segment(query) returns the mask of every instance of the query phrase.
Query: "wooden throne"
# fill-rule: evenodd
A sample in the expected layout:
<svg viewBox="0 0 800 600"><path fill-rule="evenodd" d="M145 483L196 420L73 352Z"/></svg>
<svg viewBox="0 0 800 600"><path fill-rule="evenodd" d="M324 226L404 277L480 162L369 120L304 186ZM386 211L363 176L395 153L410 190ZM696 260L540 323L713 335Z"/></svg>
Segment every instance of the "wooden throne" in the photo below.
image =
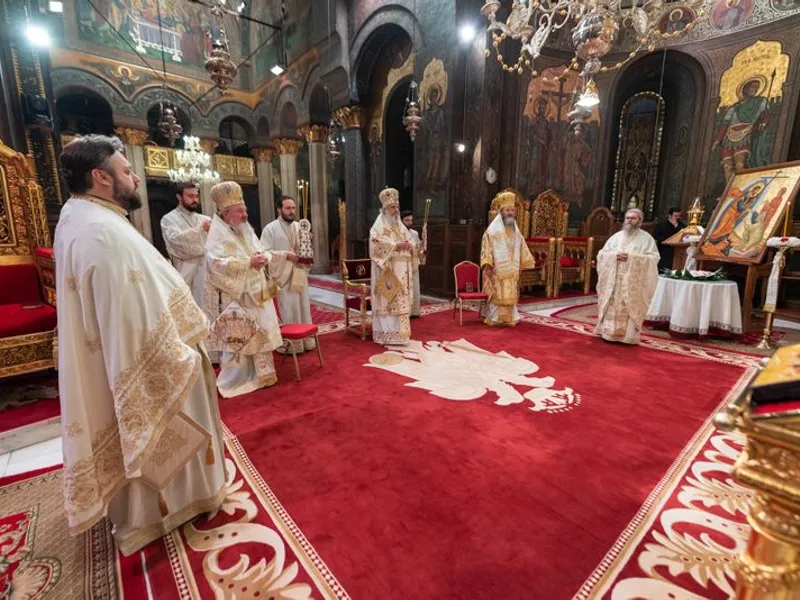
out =
<svg viewBox="0 0 800 600"><path fill-rule="evenodd" d="M0 378L48 369L55 367L54 350L56 346L55 271L42 189L36 181L29 159L7 147L0 140L0 279L4 283L0 288Z"/></svg>

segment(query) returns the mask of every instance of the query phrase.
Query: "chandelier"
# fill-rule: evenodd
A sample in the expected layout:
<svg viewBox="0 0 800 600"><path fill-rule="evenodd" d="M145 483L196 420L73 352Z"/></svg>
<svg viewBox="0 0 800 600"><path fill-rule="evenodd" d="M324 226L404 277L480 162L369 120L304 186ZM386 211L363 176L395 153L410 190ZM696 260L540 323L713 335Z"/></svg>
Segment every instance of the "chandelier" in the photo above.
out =
<svg viewBox="0 0 800 600"><path fill-rule="evenodd" d="M418 88L418 84L412 80L410 84L408 94L406 100L403 120L402 122L412 142L414 142L422 121L422 113L419 101Z"/></svg>
<svg viewBox="0 0 800 600"><path fill-rule="evenodd" d="M338 159L341 155L341 145L343 141L343 134L341 125L335 118L331 118L329 125L329 133L327 141L327 153L328 159L331 165L335 165Z"/></svg>
<svg viewBox="0 0 800 600"><path fill-rule="evenodd" d="M180 138L183 132L183 128L178 121L176 111L173 105L167 101L161 101L161 112L160 119L157 125L158 130L169 142L170 146L174 145L175 141Z"/></svg>
<svg viewBox="0 0 800 600"><path fill-rule="evenodd" d="M238 68L231 58L229 51L229 43L224 29L220 29L220 38L213 40L211 53L205 63L205 68L214 84L223 94L230 87L238 72Z"/></svg>
<svg viewBox="0 0 800 600"><path fill-rule="evenodd" d="M211 169L211 156L201 149L199 137L184 136L184 149L175 150L175 155L177 168L168 170L167 175L172 182L192 182L198 184L218 182L220 178L219 173Z"/></svg>
<svg viewBox="0 0 800 600"><path fill-rule="evenodd" d="M665 12L673 13L682 3L673 2L664 10L665 0L645 0L641 8L636 0L513 0L510 13L505 23L498 19L497 13L501 7L501 1L488 1L480 10L489 23L488 30L491 34L498 60L506 71L522 73L525 67L532 68L534 76L538 74L533 68L534 61L538 58L545 43L551 35L566 26L572 25L572 44L576 54L569 68L574 68L583 61L583 76L591 76L598 72L620 68L642 49L654 50L657 45L667 39L677 37L694 29L697 21L693 20L678 30L662 34L659 24ZM624 59L611 66L601 66L599 59L609 53L622 28L631 28L637 37L633 48ZM519 56L515 64L508 64L499 50L499 45L508 38L518 41L522 47ZM701 9L699 16L705 15Z"/></svg>

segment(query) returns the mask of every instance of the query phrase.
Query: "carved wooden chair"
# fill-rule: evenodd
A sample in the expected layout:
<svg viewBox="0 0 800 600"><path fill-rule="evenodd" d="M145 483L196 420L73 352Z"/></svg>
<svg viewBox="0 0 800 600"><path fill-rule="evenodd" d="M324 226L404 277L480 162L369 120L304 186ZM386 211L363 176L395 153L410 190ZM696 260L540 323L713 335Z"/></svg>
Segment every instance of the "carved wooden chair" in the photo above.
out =
<svg viewBox="0 0 800 600"><path fill-rule="evenodd" d="M54 368L56 364L54 351L56 347L55 270L42 190L35 179L34 171L27 158L0 143L0 280L4 283L0 288L0 378Z"/></svg>
<svg viewBox="0 0 800 600"><path fill-rule="evenodd" d="M596 258L597 254L602 248L610 237L619 230L619 226L612 212L606 207L595 207L589 214L586 219L581 225L580 233L582 237L592 237L594 241L593 247L592 258L593 263L596 263Z"/></svg>
<svg viewBox="0 0 800 600"><path fill-rule="evenodd" d="M583 237L567 237L568 217L568 204L554 190L547 190L538 195L532 205L532 237L555 237L556 246L551 263L552 272L551 281L552 296L558 297L562 285L574 283L583 283L587 294L590 287L591 263L591 239Z"/></svg>
<svg viewBox="0 0 800 600"><path fill-rule="evenodd" d="M546 298L552 298L554 293L554 261L556 253L556 237L533 237L525 239L527 246L534 258L535 264L534 268L520 270L520 290L526 290L536 287L544 287Z"/></svg>
<svg viewBox="0 0 800 600"><path fill-rule="evenodd" d="M372 263L371 259L346 259L347 240L346 227L346 204L340 200L338 205L340 220L340 261L343 286L345 321L346 331L360 336L362 340L366 340L368 332L368 313L371 309L371 273ZM357 311L360 315L357 321L351 318L351 310Z"/></svg>

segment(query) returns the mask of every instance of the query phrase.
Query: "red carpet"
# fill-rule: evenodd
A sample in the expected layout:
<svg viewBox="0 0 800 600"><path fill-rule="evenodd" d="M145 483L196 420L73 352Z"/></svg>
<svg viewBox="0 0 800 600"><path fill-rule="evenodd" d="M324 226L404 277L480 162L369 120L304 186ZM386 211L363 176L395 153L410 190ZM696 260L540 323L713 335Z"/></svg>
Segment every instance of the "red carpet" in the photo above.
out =
<svg viewBox="0 0 800 600"><path fill-rule="evenodd" d="M4 379L0 388L0 433L41 422L61 415L58 394L58 380L55 372L46 372Z"/></svg>
<svg viewBox="0 0 800 600"><path fill-rule="evenodd" d="M309 285L315 287L329 290L341 293L343 293L343 283L338 280L332 280L325 278L310 276L308 278ZM433 303L423 298L420 303L422 305L431 305Z"/></svg>
<svg viewBox="0 0 800 600"><path fill-rule="evenodd" d="M494 403L498 395L480 386L492 380L480 350L470 352L478 362L441 366L432 376L449 384L436 393L460 397L463 401L450 401L409 385L414 380L364 365L383 348L340 332L322 338L328 365L320 371L311 356L303 356L303 382L293 383L291 362L276 361L283 385L222 404L223 417L269 485L344 586L356 598L460 598L558 599L572 597L607 553L689 441L755 359L742 355L701 350L662 340L634 348L612 345L582 333L579 325L539 318L540 324L522 323L514 331L487 328L472 320L462 328L454 325L449 311L426 316L412 323L415 340L455 341L462 338L491 353L503 351L535 362L540 368L535 377L555 377L553 389L573 389L571 404L560 401L570 392L502 407ZM492 388L507 398L533 391L518 380L509 385L498 383ZM529 365L514 363L517 373L530 373ZM397 356L381 359L390 368Z"/></svg>

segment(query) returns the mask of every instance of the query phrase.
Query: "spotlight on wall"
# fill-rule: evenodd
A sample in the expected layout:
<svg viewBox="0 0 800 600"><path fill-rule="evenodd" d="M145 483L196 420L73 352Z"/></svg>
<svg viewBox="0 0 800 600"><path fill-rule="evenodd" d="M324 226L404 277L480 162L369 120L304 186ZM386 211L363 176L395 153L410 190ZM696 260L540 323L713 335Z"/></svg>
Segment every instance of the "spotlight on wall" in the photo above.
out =
<svg viewBox="0 0 800 600"><path fill-rule="evenodd" d="M48 4L48 8L49 12L54 13L63 13L63 2L59 0L50 0Z"/></svg>
<svg viewBox="0 0 800 600"><path fill-rule="evenodd" d="M458 142L453 146L455 146L455 150L459 153L464 153L466 150L466 144L462 142Z"/></svg>
<svg viewBox="0 0 800 600"><path fill-rule="evenodd" d="M284 68L279 64L276 63L270 70L271 73L276 76L280 76L284 72Z"/></svg>
<svg viewBox="0 0 800 600"><path fill-rule="evenodd" d="M26 36L31 45L42 48L48 48L51 44L51 39L48 31L41 27L34 25L29 25L26 30Z"/></svg>
<svg viewBox="0 0 800 600"><path fill-rule="evenodd" d="M459 37L462 43L467 44L471 43L475 38L477 33L475 27L471 24L465 24L460 27L459 32Z"/></svg>

